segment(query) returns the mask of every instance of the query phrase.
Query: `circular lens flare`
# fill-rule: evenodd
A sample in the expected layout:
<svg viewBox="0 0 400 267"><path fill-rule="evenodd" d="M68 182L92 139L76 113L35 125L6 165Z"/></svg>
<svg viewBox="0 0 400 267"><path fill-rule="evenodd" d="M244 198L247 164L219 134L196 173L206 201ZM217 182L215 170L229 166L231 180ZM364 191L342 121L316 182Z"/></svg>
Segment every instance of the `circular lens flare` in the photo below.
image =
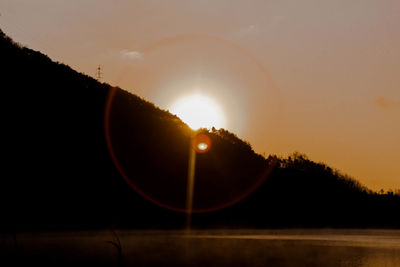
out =
<svg viewBox="0 0 400 267"><path fill-rule="evenodd" d="M198 153L205 153L209 151L211 147L211 140L209 136L203 133L200 133L192 139L192 146L194 150Z"/></svg>
<svg viewBox="0 0 400 267"><path fill-rule="evenodd" d="M188 154L185 148L181 156L171 157L170 150L170 145L183 138L173 138L161 143L162 147L154 151L150 149L140 150L129 145L137 132L136 127L135 113L122 111L130 110L131 104L123 91L112 87L107 98L104 125L107 146L114 164L121 175L135 191L151 202L169 209L186 213L185 203L186 189L186 171L182 175L170 174L171 170L180 165L174 163L186 158L182 156ZM155 69L161 72L160 77L166 74L170 74L171 67L177 67L181 61L183 66L189 71L191 66L184 61L188 58L188 62L194 62L195 70L198 71L197 54L194 61L186 52L196 49L203 45L216 45L216 50L206 50L207 54L205 58L216 56L216 60L211 62L207 69L212 76L208 77L215 77L214 66L222 57L218 57L223 49L232 53L229 62L238 62L241 67L251 68L252 74L257 72L260 77L252 80L248 76L244 81L234 78L243 76L243 68L238 68L239 72L230 71L228 76L233 78L225 82L231 82L239 88L235 93L230 88L227 95L217 95L226 102L227 96L238 96L242 88L252 89L247 80L259 85L267 91L273 90L273 103L280 103L276 106L280 113L281 105L279 93L263 63L249 52L241 47L229 41L214 36L190 34L182 34L165 38L149 45L139 52L147 56L146 63L152 54L154 59ZM207 175L198 175L196 182L197 191L193 205L193 212L208 212L228 207L242 200L260 186L272 171L276 163L271 163L266 166L264 171L254 171L252 175L247 175L245 180L241 179L236 180L219 170L240 170L243 166L239 164L231 164L229 159L223 159L224 152L220 151L215 141L212 145L213 153L206 154L199 158L199 166L203 159L209 164L211 176ZM148 155L152 156L149 162L153 162L156 155L160 164L149 171L144 163L147 159L131 162L131 158L142 159L144 155L141 151L149 151ZM184 92L193 85L193 78L188 76L188 83L184 82L183 86L178 86L174 75L166 75L172 78L171 86ZM135 80L135 88L155 88L160 85L158 79L145 79L146 82L139 83ZM238 115L244 114L239 105L233 106L239 112L230 115L226 112L225 116L238 120ZM132 68L126 68L119 74L119 78L131 76ZM162 103L162 108L169 108L173 102L170 98L165 97ZM166 62L164 56L159 56L161 52L171 54L171 61ZM192 137L191 144L196 153L203 153L194 142ZM212 84L205 83L198 84L214 92ZM159 89L170 97L176 95L169 90ZM170 52L174 49L178 50L181 57L177 58ZM234 99L229 102L242 104L246 99ZM208 177L212 177L213 190L209 190ZM143 68L136 76L145 75L148 68ZM138 169L143 170L150 175L137 175ZM176 71L178 77L185 77L178 67ZM163 140L164 135L155 136L158 138L148 140ZM233 107L225 104L224 108L227 112ZM222 126L213 125L217 128L220 127L227 128L226 124ZM162 177L169 177L177 179L159 179ZM226 66L217 64L215 70L219 70L219 66ZM181 169L187 168L186 164L182 164ZM169 82L163 80L161 84L165 85ZM196 126L189 125L193 130ZM161 175L155 175L156 170ZM214 160L207 160L209 156ZM159 66L168 66L165 69ZM209 144L206 150L211 149ZM215 89L223 85L217 85ZM281 116L275 116L279 120ZM235 123L229 121L229 125ZM189 49L182 49L190 46ZM167 163L171 162L172 167ZM160 49L170 49L165 51ZM221 82L226 81L221 78Z"/></svg>
<svg viewBox="0 0 400 267"><path fill-rule="evenodd" d="M200 143L197 145L198 149L202 151L207 149L208 147L209 146L205 143Z"/></svg>

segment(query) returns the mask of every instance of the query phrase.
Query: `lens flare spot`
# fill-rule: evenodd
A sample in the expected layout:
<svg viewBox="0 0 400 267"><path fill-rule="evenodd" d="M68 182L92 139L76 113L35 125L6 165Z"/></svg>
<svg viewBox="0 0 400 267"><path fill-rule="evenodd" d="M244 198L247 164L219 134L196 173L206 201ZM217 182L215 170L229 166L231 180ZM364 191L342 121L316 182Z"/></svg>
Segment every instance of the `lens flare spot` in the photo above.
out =
<svg viewBox="0 0 400 267"><path fill-rule="evenodd" d="M205 143L199 143L197 146L199 150L203 150L202 151L207 149L208 147L209 146Z"/></svg>
<svg viewBox="0 0 400 267"><path fill-rule="evenodd" d="M198 153L205 153L210 150L211 146L211 140L209 136L203 133L201 133L199 134L193 138L192 142L192 146L194 150Z"/></svg>

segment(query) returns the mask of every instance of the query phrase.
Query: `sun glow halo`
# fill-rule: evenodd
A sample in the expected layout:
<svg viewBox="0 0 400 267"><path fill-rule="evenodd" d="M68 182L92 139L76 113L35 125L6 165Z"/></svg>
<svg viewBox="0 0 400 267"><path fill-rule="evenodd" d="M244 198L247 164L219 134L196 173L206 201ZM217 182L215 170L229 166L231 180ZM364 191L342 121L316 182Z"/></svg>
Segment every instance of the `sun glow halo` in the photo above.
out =
<svg viewBox="0 0 400 267"><path fill-rule="evenodd" d="M175 114L178 116L194 130L201 128L209 128L214 127L217 129L226 127L225 125L226 121L225 116L222 110L216 102L212 99L203 95L198 94L194 94L183 97L174 102L169 109L171 113Z"/></svg>

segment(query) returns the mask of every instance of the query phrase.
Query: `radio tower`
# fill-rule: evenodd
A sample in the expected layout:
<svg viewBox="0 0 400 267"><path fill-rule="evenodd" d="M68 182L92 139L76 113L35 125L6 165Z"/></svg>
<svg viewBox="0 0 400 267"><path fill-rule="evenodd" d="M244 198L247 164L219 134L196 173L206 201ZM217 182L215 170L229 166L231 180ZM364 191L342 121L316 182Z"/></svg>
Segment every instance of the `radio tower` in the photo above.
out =
<svg viewBox="0 0 400 267"><path fill-rule="evenodd" d="M96 80L100 82L101 82L103 71L102 73L102 69L101 65L98 65L97 69L96 70Z"/></svg>

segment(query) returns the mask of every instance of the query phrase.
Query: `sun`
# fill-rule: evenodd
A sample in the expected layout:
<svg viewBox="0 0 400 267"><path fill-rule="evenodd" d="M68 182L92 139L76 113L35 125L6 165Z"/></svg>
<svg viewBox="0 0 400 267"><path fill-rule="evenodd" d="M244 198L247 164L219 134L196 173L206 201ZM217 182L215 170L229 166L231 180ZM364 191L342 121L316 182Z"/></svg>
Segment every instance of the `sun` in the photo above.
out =
<svg viewBox="0 0 400 267"><path fill-rule="evenodd" d="M192 95L188 95L178 99L170 106L169 111L174 114L178 116L194 130L201 128L209 128L214 127L217 129L226 127L226 119L223 111L217 103L211 98L204 95L198 94L194 94Z"/></svg>

